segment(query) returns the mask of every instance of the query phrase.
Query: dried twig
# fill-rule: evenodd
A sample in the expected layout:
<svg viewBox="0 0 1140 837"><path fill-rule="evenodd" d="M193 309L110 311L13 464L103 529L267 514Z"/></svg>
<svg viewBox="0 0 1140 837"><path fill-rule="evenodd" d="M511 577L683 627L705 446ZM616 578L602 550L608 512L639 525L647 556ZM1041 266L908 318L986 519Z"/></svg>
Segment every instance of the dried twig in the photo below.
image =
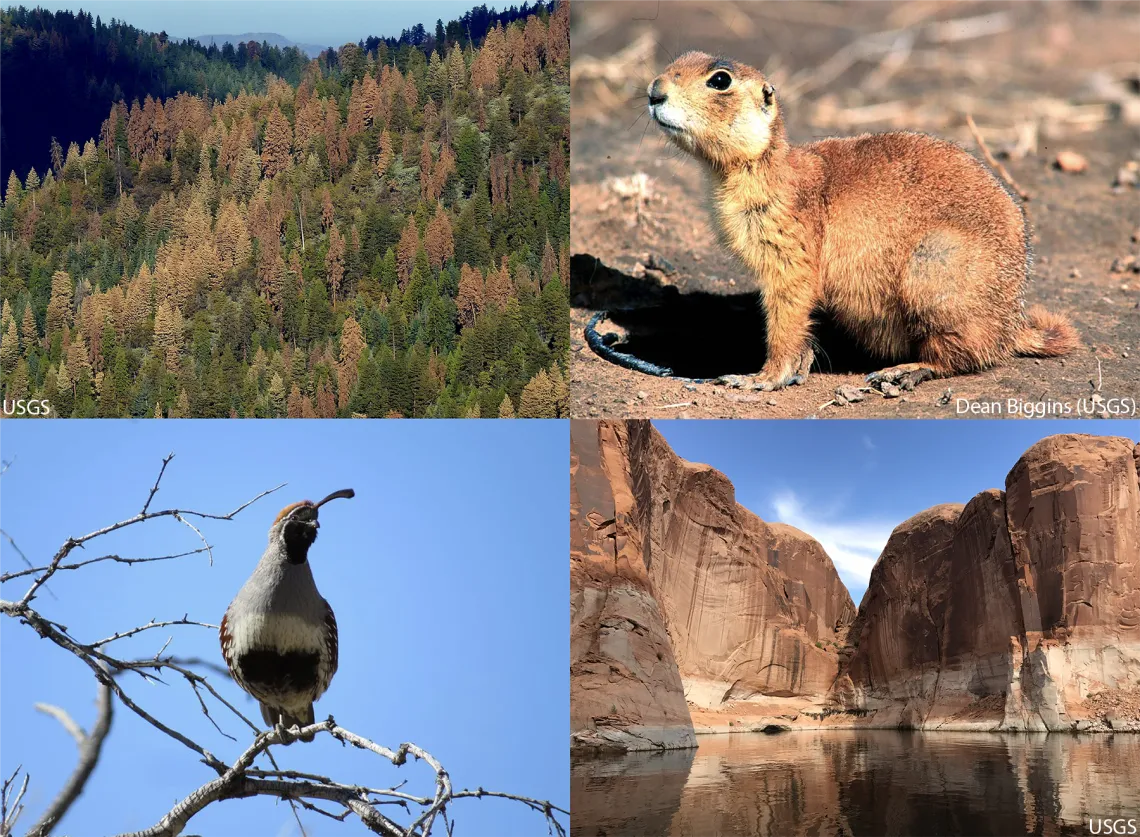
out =
<svg viewBox="0 0 1140 837"><path fill-rule="evenodd" d="M980 133L971 115L966 113L967 124L986 161L1019 196L1024 201L1028 202L1031 195L1020 187L1001 163L993 156Z"/></svg>
<svg viewBox="0 0 1140 837"><path fill-rule="evenodd" d="M304 801L317 800L338 803L346 808L345 815L336 815L320 812L342 821L349 812L356 814L373 833L406 837L425 837L430 834L433 821L445 812L447 805L456 799L489 796L517 801L544 815L553 834L565 837L565 828L556 815L569 816L569 812L546 801L501 792L452 790L449 774L434 757L414 744L405 743L392 750L344 729L331 718L296 731L273 730L261 733L222 776L205 784L178 803L150 829L125 834L120 837L172 837L179 834L192 817L214 802L260 795ZM381 789L335 782L326 777L289 771L265 771L251 768L256 756L277 744L287 744L302 736L327 733L338 740L374 753L399 768L405 764L409 755L428 764L435 774L436 791L433 796L415 796L390 789ZM375 809L386 801L411 802L424 809L413 823L403 827Z"/></svg>
<svg viewBox="0 0 1140 837"><path fill-rule="evenodd" d="M0 837L8 837L23 809L21 801L27 789L30 779L30 775L26 773L20 788L14 799L9 803L9 797L14 786L14 782L22 769L22 765L19 765L10 777L3 782L2 790L0 790Z"/></svg>
<svg viewBox="0 0 1140 837"><path fill-rule="evenodd" d="M142 508L140 514L146 515L153 498L158 491L161 480L169 463L174 457L173 451L163 459L161 467L154 484Z"/></svg>
<svg viewBox="0 0 1140 837"><path fill-rule="evenodd" d="M34 708L56 718L75 739L79 750L79 759L75 769L66 783L29 832L29 837L46 837L70 807L82 791L88 779L98 762L104 741L110 729L113 717L113 705L110 688L105 683L99 687L97 706L97 721L90 733L85 733L63 708L37 703Z"/></svg>
<svg viewBox="0 0 1140 837"><path fill-rule="evenodd" d="M91 564L107 561L126 564L136 564L172 560L206 552L206 548L202 547L193 550L169 555L144 558L124 558L113 554L70 564L62 564L55 568L57 572L80 569ZM24 576L48 570L50 566L32 567L25 570L0 575L0 583Z"/></svg>

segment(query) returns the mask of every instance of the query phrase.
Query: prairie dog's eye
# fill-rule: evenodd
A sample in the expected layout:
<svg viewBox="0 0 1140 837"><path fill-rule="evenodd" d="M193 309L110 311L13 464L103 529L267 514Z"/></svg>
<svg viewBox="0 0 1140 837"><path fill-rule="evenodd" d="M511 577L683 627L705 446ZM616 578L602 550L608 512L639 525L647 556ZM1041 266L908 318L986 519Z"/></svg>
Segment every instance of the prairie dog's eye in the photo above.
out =
<svg viewBox="0 0 1140 837"><path fill-rule="evenodd" d="M718 71L707 80L706 85L711 88L719 91L723 91L728 89L732 83L732 77L726 72L722 71Z"/></svg>

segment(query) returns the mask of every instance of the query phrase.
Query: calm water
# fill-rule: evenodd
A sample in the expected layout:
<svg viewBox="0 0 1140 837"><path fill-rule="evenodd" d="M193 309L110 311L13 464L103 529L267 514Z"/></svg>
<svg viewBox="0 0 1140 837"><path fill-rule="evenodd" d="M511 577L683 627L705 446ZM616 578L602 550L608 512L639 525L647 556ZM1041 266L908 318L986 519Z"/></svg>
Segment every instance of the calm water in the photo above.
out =
<svg viewBox="0 0 1140 837"><path fill-rule="evenodd" d="M1090 835L1090 819L1133 819L1140 833L1140 735L1096 736L833 730L698 736L698 750L572 761L571 782L572 837L659 837L766 837L770 835Z"/></svg>

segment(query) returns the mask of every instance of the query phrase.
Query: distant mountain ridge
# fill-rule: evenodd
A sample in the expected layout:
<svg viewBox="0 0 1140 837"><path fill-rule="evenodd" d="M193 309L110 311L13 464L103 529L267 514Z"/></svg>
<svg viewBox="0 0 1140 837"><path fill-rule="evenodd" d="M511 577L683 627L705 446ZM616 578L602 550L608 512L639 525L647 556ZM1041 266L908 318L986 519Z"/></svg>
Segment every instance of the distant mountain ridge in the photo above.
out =
<svg viewBox="0 0 1140 837"><path fill-rule="evenodd" d="M296 46L310 58L315 58L330 45L324 45L308 44L295 42L277 33L243 33L238 35L226 34L196 35L189 38L207 47L216 44L219 48L227 42L235 45L252 41L259 43L266 42L271 46L275 46L283 49L292 46Z"/></svg>

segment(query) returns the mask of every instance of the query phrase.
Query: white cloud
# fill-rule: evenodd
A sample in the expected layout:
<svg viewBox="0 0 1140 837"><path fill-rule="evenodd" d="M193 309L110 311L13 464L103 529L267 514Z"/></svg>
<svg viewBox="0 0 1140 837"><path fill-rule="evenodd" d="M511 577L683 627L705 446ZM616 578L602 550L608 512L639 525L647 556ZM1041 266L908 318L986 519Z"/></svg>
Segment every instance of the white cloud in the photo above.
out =
<svg viewBox="0 0 1140 837"><path fill-rule="evenodd" d="M862 443L864 448L869 451L874 451L877 447L871 438L867 435L862 435Z"/></svg>
<svg viewBox="0 0 1140 837"><path fill-rule="evenodd" d="M815 509L807 509L796 495L790 491L779 494L771 500L777 520L800 529L814 538L821 544L834 563L839 574L851 592L857 603L867 585L873 567L894 528L894 523L872 520L860 521L839 519L836 513Z"/></svg>

